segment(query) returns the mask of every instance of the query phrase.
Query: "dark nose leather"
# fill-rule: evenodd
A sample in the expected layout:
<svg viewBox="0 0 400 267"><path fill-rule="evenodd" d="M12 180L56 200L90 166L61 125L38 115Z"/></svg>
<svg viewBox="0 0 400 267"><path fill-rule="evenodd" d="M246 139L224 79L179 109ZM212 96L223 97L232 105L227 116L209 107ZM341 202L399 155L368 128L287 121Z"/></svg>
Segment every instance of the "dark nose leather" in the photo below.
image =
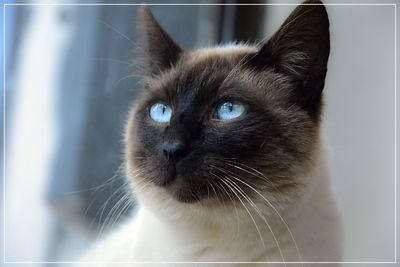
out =
<svg viewBox="0 0 400 267"><path fill-rule="evenodd" d="M163 149L163 153L166 158L173 161L174 162L176 162L183 156L184 152L184 145L180 142L166 142L165 144L164 142L162 149Z"/></svg>

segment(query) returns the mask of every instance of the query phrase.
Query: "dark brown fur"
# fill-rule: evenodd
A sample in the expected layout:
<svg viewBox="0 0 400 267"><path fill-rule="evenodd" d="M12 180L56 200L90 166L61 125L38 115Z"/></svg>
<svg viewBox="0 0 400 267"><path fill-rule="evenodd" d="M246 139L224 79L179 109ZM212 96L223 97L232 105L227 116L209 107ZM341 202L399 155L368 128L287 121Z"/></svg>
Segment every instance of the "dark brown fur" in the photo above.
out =
<svg viewBox="0 0 400 267"><path fill-rule="evenodd" d="M127 160L131 168L143 168L142 179L164 188L176 199L183 202L192 202L207 198L231 198L227 185L220 180L227 176L235 180L235 184L248 194L253 194L246 184L263 191L278 192L279 188L287 190L301 184L297 178L307 173L312 165L314 154L318 141L323 88L329 51L329 26L324 6L303 6L297 8L274 36L268 41L253 49L234 50L230 53L202 52L184 52L161 28L145 7L141 11L148 38L149 74L144 80L145 92L132 111L127 131ZM242 102L246 108L245 114L231 121L218 121L214 116L216 107L226 100ZM173 116L168 124L155 123L149 116L149 107L156 102L164 102L173 108ZM165 142L180 142L184 146L178 158L172 161L161 152Z"/></svg>

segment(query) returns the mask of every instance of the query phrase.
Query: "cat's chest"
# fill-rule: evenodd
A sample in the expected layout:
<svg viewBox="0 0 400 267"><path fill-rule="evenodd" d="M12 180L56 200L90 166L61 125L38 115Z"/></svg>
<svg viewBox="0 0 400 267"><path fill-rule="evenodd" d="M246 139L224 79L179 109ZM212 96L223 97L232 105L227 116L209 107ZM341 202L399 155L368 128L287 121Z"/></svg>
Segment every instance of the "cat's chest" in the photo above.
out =
<svg viewBox="0 0 400 267"><path fill-rule="evenodd" d="M273 259L280 260L278 251L265 249L260 243L258 239L242 239L236 236L234 232L229 236L222 229L210 227L203 231L195 231L187 232L183 229L178 228L173 230L161 223L154 217L144 212L139 213L135 221L136 227L136 235L133 241L134 245L132 249L135 260L144 261L153 261L156 259L162 259L162 261L177 262L249 262L258 259L264 259L268 253L269 260Z"/></svg>

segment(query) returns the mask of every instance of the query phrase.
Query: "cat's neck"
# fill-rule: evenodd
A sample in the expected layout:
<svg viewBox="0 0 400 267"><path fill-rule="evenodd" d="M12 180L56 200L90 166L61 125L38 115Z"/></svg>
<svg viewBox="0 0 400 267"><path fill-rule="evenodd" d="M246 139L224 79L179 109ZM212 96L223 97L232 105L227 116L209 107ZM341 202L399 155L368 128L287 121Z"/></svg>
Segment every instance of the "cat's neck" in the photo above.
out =
<svg viewBox="0 0 400 267"><path fill-rule="evenodd" d="M331 195L329 169L325 152L322 148L318 153L313 170L302 180L307 181L304 185L301 198L288 207L286 202L286 209L282 210L277 206L271 207L268 203L268 196L265 196L265 203L240 203L236 206L209 207L205 208L200 205L180 204L168 200L167 196L153 194L147 195L140 212L145 224L156 224L148 229L157 229L159 237L163 236L167 240L172 240L190 252L189 258L204 250L212 248L218 256L218 250L239 251L248 251L246 255L253 258L264 254L269 251L280 261L282 247L289 244L292 250L292 259L298 257L296 243L305 242L302 236L304 228L317 227L318 221L315 217L326 211L331 205Z"/></svg>

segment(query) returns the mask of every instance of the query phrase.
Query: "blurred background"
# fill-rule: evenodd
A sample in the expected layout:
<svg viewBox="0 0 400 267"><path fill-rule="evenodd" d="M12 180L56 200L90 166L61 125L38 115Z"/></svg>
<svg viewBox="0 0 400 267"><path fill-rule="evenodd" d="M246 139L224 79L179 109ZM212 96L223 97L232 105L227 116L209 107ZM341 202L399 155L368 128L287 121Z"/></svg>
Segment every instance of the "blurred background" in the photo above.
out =
<svg viewBox="0 0 400 267"><path fill-rule="evenodd" d="M4 101L0 103L3 114L0 119L5 128L0 134L6 140L2 144L4 177L2 205L2 252L6 262L15 262L22 267L27 262L40 267L44 262L73 261L96 240L100 232L116 226L135 207L124 200L123 141L124 124L131 104L141 90L138 78L133 74L142 67L136 53L138 42L136 5L75 5L75 1L68 1L69 5L55 5L56 1L17 1L28 5L17 5L12 1L7 1L2 14L4 55L0 55L4 61ZM324 131L331 155L333 182L345 228L345 261L368 262L387 262L395 260L395 17L395 5L328 5L331 24L331 53L325 91L326 103ZM208 5L222 2L197 1L203 5L151 5L152 13L177 42L188 49L236 40L260 40L273 33L293 9L294 5L234 5L245 1L222 1L233 5ZM298 3L301 1L252 1L252 3ZM353 1L352 3L381 3L378 1ZM349 3L345 1L325 1L325 3ZM175 0L162 3L180 3ZM383 3L396 3L392 0Z"/></svg>

